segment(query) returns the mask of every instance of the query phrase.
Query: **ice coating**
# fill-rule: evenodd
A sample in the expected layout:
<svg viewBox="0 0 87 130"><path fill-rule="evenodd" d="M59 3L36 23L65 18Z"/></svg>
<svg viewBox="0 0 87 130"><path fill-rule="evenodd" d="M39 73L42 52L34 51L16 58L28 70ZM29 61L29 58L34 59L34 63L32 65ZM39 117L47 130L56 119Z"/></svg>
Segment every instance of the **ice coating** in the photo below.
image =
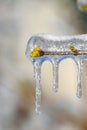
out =
<svg viewBox="0 0 87 130"><path fill-rule="evenodd" d="M36 86L36 113L39 114L41 113L40 107L41 101L41 68L40 61L38 59L35 63L34 61L34 75Z"/></svg>
<svg viewBox="0 0 87 130"><path fill-rule="evenodd" d="M53 73L53 91L56 92L58 91L58 74L59 66L58 59L59 61L59 56L54 56L54 58L52 60Z"/></svg>
<svg viewBox="0 0 87 130"><path fill-rule="evenodd" d="M46 60L48 60L52 63L53 75L53 88L54 92L57 92L58 90L58 73L59 63L64 59L68 58L72 58L75 62L76 63L78 68L77 85L77 91L76 96L80 98L82 95L82 79L83 65L85 60L87 60L87 55L45 55L38 58L32 57L29 56L29 55L33 50L35 48L39 48L43 50L45 52L70 52L70 46L74 46L76 50L83 51L81 52L86 52L87 50L87 34L79 35L75 36L71 36L57 37L52 35L46 34L37 34L39 35L32 36L29 40L27 44L26 53L27 58L33 63L34 69L34 74L36 85L36 113L40 113L41 95L41 67L42 63Z"/></svg>
<svg viewBox="0 0 87 130"><path fill-rule="evenodd" d="M83 69L84 61L81 56L77 56L77 62L78 70L77 83L78 81L77 88L77 93L76 94L79 99L82 95L82 77Z"/></svg>

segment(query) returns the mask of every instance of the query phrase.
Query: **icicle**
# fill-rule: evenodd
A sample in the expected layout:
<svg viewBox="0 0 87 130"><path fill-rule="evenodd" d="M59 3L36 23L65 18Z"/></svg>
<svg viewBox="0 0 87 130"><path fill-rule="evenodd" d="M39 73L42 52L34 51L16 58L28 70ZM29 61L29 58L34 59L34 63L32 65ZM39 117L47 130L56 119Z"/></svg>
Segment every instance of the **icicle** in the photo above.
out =
<svg viewBox="0 0 87 130"><path fill-rule="evenodd" d="M81 98L82 94L82 79L83 65L83 60L81 56L77 56L77 60L78 72L78 77L77 78L78 82L77 89L77 93L76 94L78 98Z"/></svg>
<svg viewBox="0 0 87 130"><path fill-rule="evenodd" d="M33 76L35 80L36 74L35 76L36 72L36 66L34 62L33 69Z"/></svg>
<svg viewBox="0 0 87 130"><path fill-rule="evenodd" d="M36 86L36 113L39 114L41 113L40 106L41 108L41 66L39 60L36 60L34 64L34 75Z"/></svg>
<svg viewBox="0 0 87 130"><path fill-rule="evenodd" d="M83 57L85 55L87 56L87 34L81 35L68 36L58 37L52 35L46 34L37 34L39 35L32 36L29 40L27 44L26 52L25 53L27 57L30 61L33 61L34 69L34 76L36 83L36 113L38 114L40 113L41 95L41 67L40 62L44 61L44 58L49 60L50 55L52 59L53 71L53 89L56 93L58 89L58 72L59 64L58 62L60 57L64 55L67 55L65 56L61 60L65 59L65 58L70 55L70 57L75 58L75 61L77 61L78 71L78 79L77 92L77 96L80 98L82 95L81 80L82 80L83 62ZM87 10L87 5L86 5L82 7L85 8L83 9ZM82 0L78 0L79 3ZM87 58L87 57L84 57L85 58Z"/></svg>
<svg viewBox="0 0 87 130"><path fill-rule="evenodd" d="M58 62L58 56L56 57L54 57L52 62L53 70L53 91L56 92L58 91L58 65L59 67Z"/></svg>

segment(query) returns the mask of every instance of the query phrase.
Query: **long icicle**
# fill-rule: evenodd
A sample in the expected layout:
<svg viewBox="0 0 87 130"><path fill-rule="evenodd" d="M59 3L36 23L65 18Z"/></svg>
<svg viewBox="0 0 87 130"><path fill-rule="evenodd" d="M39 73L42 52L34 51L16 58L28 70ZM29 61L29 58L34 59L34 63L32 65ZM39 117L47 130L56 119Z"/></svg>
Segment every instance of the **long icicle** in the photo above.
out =
<svg viewBox="0 0 87 130"><path fill-rule="evenodd" d="M53 91L56 92L58 91L58 70L59 66L58 61L58 56L56 57L54 57L52 62L53 72Z"/></svg>
<svg viewBox="0 0 87 130"><path fill-rule="evenodd" d="M40 114L41 112L41 66L39 60L36 60L34 64L34 73L36 86L36 108L35 111L36 109L36 114Z"/></svg>
<svg viewBox="0 0 87 130"><path fill-rule="evenodd" d="M77 88L77 93L76 94L78 98L81 98L82 94L82 78L83 68L83 64L84 64L83 60L81 56L77 56L77 61L78 59L77 63L78 61L77 65L78 63L77 67L78 65L78 72L77 81L78 79Z"/></svg>

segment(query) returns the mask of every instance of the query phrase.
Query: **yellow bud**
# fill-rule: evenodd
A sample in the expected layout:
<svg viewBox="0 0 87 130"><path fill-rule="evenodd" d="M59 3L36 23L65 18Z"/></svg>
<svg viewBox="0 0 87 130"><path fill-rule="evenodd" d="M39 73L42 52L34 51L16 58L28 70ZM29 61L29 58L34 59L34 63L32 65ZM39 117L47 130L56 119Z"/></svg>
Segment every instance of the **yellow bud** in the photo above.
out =
<svg viewBox="0 0 87 130"><path fill-rule="evenodd" d="M29 55L29 56L33 57L33 53L32 51Z"/></svg>
<svg viewBox="0 0 87 130"><path fill-rule="evenodd" d="M41 51L41 49L39 48L34 48L33 52L34 51Z"/></svg>
<svg viewBox="0 0 87 130"><path fill-rule="evenodd" d="M85 11L87 11L87 4L83 4L85 5L82 5L82 9Z"/></svg>
<svg viewBox="0 0 87 130"><path fill-rule="evenodd" d="M73 53L75 51L75 47L74 46L70 46L70 49Z"/></svg>
<svg viewBox="0 0 87 130"><path fill-rule="evenodd" d="M29 55L32 57L39 57L44 55L44 52L39 48L34 48L34 49Z"/></svg>

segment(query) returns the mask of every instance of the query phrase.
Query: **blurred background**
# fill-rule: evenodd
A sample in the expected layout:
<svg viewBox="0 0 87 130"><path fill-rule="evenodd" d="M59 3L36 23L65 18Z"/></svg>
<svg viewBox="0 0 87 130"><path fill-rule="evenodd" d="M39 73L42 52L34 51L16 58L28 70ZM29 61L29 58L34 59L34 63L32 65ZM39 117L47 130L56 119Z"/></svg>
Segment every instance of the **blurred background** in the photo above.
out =
<svg viewBox="0 0 87 130"><path fill-rule="evenodd" d="M42 115L38 116L35 113L35 85L33 75L33 67L30 61L26 58L25 53L27 42L30 37L35 34L42 33L48 33L53 34L58 36L65 35L71 35L87 33L87 15L86 13L87 9L86 0L85 1L85 8L81 9L83 0L77 0L79 1L73 0L0 0L0 130L49 130L47 129L54 130L87 130L87 87L86 89L87 83L87 61L84 65L84 70L82 82L83 86L83 95L81 99L76 98L77 74L77 67L73 60L69 59L65 60L60 63L59 78L59 91L55 94L52 90L52 68L51 63L47 62L47 61L43 63L42 70Z"/></svg>

